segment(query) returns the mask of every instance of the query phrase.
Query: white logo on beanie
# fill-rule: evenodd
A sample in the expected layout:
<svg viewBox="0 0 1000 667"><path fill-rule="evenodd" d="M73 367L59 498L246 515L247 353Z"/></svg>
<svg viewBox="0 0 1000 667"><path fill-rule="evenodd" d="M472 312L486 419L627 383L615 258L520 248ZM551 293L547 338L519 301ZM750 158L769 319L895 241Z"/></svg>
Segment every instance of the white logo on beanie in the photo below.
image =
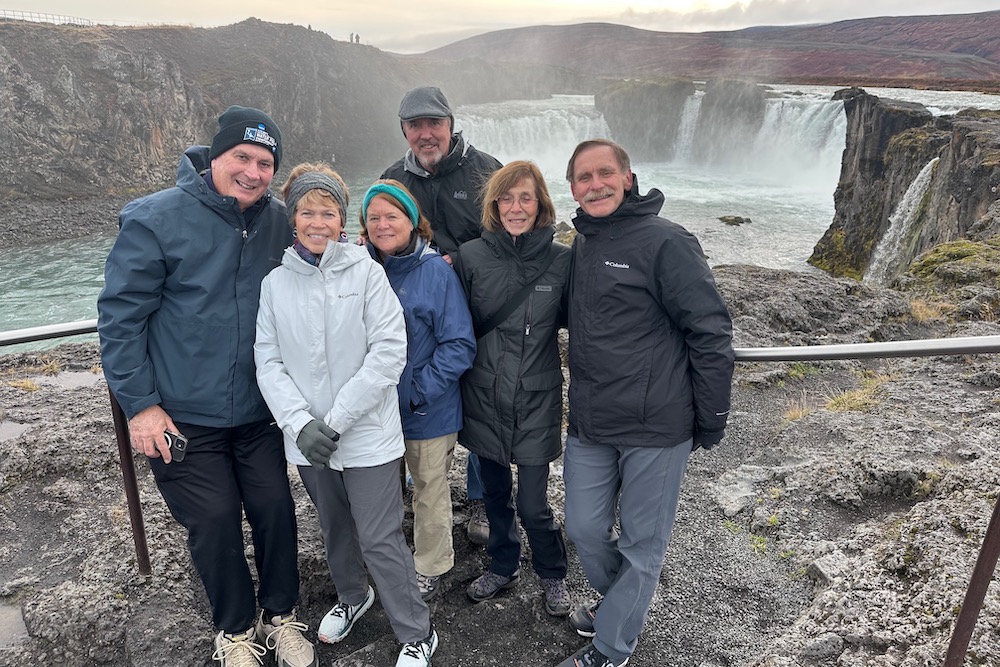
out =
<svg viewBox="0 0 1000 667"><path fill-rule="evenodd" d="M255 128L246 127L243 140L261 144L268 147L275 152L277 145L277 141L268 133L262 124Z"/></svg>

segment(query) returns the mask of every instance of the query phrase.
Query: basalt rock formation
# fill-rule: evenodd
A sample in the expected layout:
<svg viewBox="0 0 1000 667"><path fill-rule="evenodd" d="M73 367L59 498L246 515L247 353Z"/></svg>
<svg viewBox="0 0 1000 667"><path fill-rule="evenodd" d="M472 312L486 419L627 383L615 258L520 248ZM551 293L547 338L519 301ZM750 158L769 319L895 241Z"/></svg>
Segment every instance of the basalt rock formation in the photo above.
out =
<svg viewBox="0 0 1000 667"><path fill-rule="evenodd" d="M172 184L178 156L187 146L211 140L219 113L231 104L255 106L268 111L282 129L285 166L304 161L335 161L338 168L377 170L396 160L405 148L397 115L399 99L408 88L426 84L442 85L452 104L497 101L515 76L525 96L546 96L553 92L578 92L579 77L558 68L541 66L526 70L475 59L443 65L426 59L397 57L369 46L337 41L325 33L302 27L251 20L210 30L185 26L120 27L102 26L88 27L0 21L0 138L5 150L0 166L0 192L5 196L60 197L139 193Z"/></svg>
<svg viewBox="0 0 1000 667"><path fill-rule="evenodd" d="M831 226L816 246L809 262L833 274L861 278L872 261L880 241L890 229L890 220L919 172L937 157L929 182L908 219L904 230L895 229L902 239L895 251L895 274L900 274L915 257L939 244L974 235L984 239L1000 230L996 202L1000 176L1000 113L968 109L952 116L935 117L921 105L878 98L858 88L841 90L836 97L843 99L848 122L847 139L840 179L834 196L836 212Z"/></svg>

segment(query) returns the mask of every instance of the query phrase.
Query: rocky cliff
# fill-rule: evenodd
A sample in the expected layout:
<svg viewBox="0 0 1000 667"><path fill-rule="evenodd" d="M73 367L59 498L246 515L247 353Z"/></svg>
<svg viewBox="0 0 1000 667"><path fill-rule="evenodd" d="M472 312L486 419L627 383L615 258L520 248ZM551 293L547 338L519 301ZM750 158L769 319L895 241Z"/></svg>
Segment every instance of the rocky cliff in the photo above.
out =
<svg viewBox="0 0 1000 667"><path fill-rule="evenodd" d="M1000 182L1000 113L969 109L953 116L936 117L920 105L881 99L856 88L840 91L836 96L844 101L848 128L841 175L834 197L836 210L833 223L815 248L809 262L836 275L863 277L880 251L880 245L891 233L896 239L886 276L889 280L903 271L913 258L941 243L967 237L973 230L982 235L995 234L997 189ZM921 171L929 167L928 178L917 192L911 188ZM908 196L911 200L905 213L900 206Z"/></svg>
<svg viewBox="0 0 1000 667"><path fill-rule="evenodd" d="M324 33L293 25L280 25L250 19L234 25L211 29L171 26L143 27L85 27L0 21L0 136L6 158L0 162L0 191L6 196L60 197L146 191L172 182L178 154L188 145L207 142L214 132L217 115L230 104L252 105L268 110L283 130L286 166L307 160L336 160L337 167L378 169L397 158L405 148L396 114L400 97L410 87L429 83L443 86L453 105L499 99L515 75L526 95L574 92L579 78L555 68L539 67L527 71L473 60L445 65L428 59L397 57L367 46L336 41Z"/></svg>

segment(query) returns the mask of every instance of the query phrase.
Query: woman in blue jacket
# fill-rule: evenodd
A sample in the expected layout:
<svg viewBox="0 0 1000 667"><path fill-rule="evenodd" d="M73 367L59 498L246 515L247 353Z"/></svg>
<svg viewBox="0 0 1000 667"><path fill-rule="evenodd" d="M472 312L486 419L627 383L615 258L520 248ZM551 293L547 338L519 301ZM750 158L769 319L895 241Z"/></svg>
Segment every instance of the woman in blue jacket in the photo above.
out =
<svg viewBox="0 0 1000 667"><path fill-rule="evenodd" d="M403 308L407 333L407 363L397 388L405 442L405 459L413 479L415 570L422 597L428 601L437 593L441 576L452 569L454 562L452 535L452 507L447 476L462 420L459 378L471 366L476 349L470 313L456 273L430 245L431 228L408 189L396 180L379 180L368 190L363 200L360 215L363 236L374 259L382 264Z"/></svg>

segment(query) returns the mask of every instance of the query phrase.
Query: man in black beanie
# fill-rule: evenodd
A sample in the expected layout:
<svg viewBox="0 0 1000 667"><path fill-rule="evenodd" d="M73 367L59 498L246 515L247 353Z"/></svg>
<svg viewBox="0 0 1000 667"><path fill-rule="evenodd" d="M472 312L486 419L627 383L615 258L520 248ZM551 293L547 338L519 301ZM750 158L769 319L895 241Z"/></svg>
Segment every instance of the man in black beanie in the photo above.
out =
<svg viewBox="0 0 1000 667"><path fill-rule="evenodd" d="M174 518L187 529L190 554L205 587L217 630L213 658L226 667L257 664L268 649L274 649L279 667L317 667L314 648L301 634L308 628L296 620L293 609L298 597L297 530L281 436L256 385L253 351L260 285L292 240L283 204L268 191L282 154L281 132L266 112L234 105L221 114L211 146L191 146L181 158L175 186L133 201L119 213L120 232L108 258L98 308L103 369L110 388L128 418L133 449L146 455L159 489ZM252 530L254 558L259 582L256 592L244 553L242 518L244 512Z"/></svg>

